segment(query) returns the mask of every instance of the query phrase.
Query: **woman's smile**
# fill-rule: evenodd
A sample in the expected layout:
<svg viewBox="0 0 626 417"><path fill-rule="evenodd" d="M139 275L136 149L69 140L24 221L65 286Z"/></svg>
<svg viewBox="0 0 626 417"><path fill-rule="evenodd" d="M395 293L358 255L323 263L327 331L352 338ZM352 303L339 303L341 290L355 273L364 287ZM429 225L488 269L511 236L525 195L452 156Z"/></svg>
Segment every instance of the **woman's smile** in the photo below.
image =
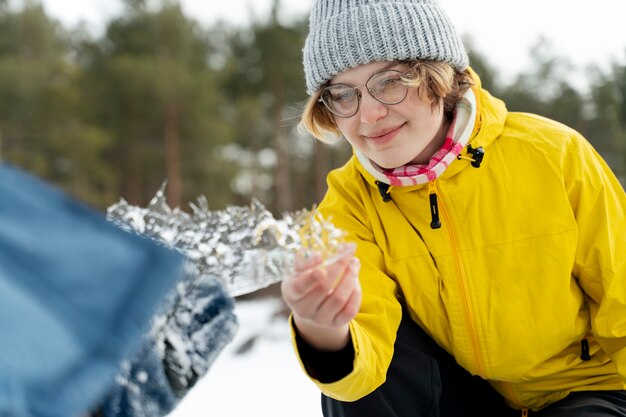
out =
<svg viewBox="0 0 626 417"><path fill-rule="evenodd" d="M402 124L390 127L391 128L385 128L381 129L369 134L363 135L365 139L372 141L376 143L385 143L390 141L399 133L401 128L406 124L402 122Z"/></svg>

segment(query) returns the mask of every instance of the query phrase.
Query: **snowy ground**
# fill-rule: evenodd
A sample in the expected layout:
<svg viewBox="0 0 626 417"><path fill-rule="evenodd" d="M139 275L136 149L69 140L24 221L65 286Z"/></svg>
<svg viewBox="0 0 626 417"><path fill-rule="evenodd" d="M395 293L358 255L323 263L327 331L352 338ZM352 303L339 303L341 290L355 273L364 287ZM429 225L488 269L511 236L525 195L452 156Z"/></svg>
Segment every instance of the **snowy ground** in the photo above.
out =
<svg viewBox="0 0 626 417"><path fill-rule="evenodd" d="M319 394L318 390L302 372L290 344L288 323L284 315L276 315L282 308L282 303L273 297L254 301L237 301L236 311L241 326L235 338L220 355L205 377L200 380L179 406L169 417L196 417L229 416L321 417Z"/></svg>

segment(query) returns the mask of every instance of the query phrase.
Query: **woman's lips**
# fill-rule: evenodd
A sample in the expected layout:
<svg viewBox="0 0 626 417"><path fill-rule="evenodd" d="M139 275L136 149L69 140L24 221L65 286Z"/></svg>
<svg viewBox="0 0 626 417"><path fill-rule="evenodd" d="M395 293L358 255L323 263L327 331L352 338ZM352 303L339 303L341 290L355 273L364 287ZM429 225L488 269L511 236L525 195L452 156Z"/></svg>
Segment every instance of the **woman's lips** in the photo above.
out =
<svg viewBox="0 0 626 417"><path fill-rule="evenodd" d="M378 142L385 141L392 139L400 129L403 125L402 125L388 129L381 130L370 135L365 135L366 139Z"/></svg>

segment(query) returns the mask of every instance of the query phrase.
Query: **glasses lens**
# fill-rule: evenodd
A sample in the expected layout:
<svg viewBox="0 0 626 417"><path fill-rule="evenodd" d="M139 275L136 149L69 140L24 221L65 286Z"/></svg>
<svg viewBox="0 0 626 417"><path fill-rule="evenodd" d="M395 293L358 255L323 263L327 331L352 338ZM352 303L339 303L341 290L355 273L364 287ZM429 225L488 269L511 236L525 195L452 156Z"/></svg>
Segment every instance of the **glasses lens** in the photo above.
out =
<svg viewBox="0 0 626 417"><path fill-rule="evenodd" d="M349 117L355 114L358 108L359 103L358 90L351 86L340 84L334 84L336 85L329 86L325 88L321 96L322 101L331 112L341 117Z"/></svg>
<svg viewBox="0 0 626 417"><path fill-rule="evenodd" d="M373 75L368 81L366 85L371 95L384 104L397 104L403 101L407 94L408 88L402 80L402 72L394 70L388 70Z"/></svg>

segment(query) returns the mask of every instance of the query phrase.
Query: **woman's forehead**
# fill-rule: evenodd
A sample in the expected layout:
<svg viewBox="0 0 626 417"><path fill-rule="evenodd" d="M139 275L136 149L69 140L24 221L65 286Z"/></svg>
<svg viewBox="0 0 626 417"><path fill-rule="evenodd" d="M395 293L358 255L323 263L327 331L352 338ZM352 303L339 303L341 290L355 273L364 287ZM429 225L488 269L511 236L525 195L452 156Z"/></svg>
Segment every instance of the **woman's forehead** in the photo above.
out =
<svg viewBox="0 0 626 417"><path fill-rule="evenodd" d="M330 80L330 84L342 83L359 85L365 83L371 76L371 75L384 70L401 68L403 64L396 61L383 61L381 62L376 62L360 65L354 68L350 68L336 75Z"/></svg>

